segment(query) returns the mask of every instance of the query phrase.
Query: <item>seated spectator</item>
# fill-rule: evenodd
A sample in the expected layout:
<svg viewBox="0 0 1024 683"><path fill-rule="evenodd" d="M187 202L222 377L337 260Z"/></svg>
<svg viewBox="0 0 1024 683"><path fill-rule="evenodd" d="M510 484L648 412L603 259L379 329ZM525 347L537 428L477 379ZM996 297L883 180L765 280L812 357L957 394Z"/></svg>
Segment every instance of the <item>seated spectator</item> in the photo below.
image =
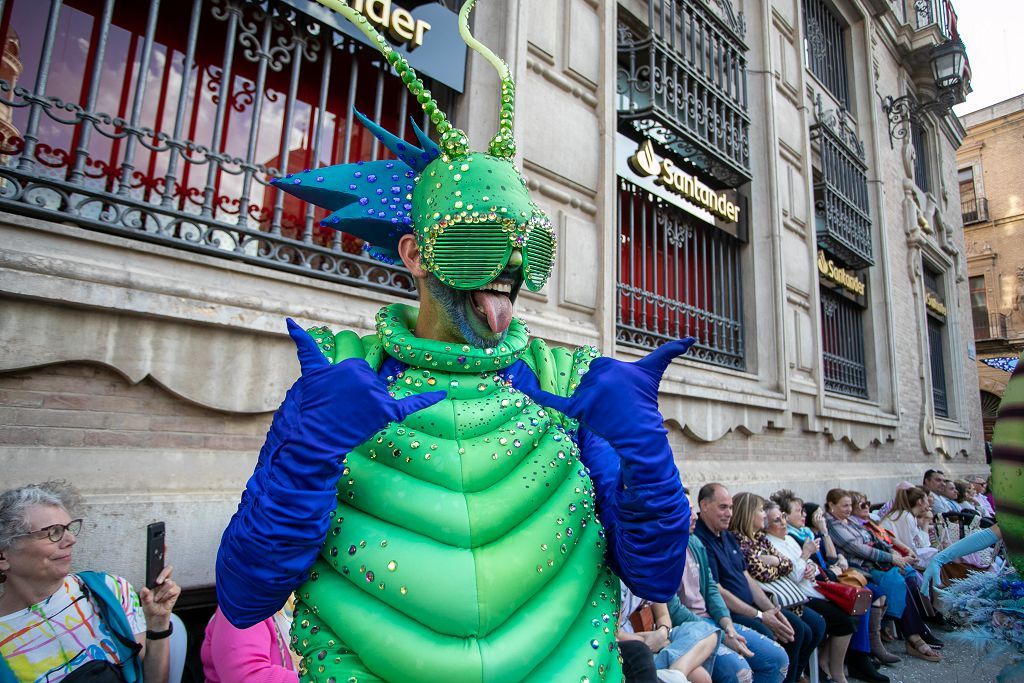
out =
<svg viewBox="0 0 1024 683"><path fill-rule="evenodd" d="M691 534L687 550L687 559L677 601L670 602L670 612L674 624L699 619L718 626L723 634L723 639L717 650L714 666L711 671L713 683L782 683L788 669L788 657L785 651L771 638L740 624L734 624L710 568L705 546L693 532L698 519L694 514L691 518Z"/></svg>
<svg viewBox="0 0 1024 683"><path fill-rule="evenodd" d="M261 683L298 683L298 677L289 646L290 619L280 612L276 615L248 628L240 629L232 625L218 608L207 626L201 652L205 678L208 683L245 683L252 680Z"/></svg>
<svg viewBox="0 0 1024 683"><path fill-rule="evenodd" d="M756 582L769 583L782 577L801 578L792 575L793 563L779 554L768 540L764 530L765 522L764 499L752 493L740 492L733 497L733 514L730 524L730 530L737 538L746 563L748 573ZM796 660L790 659L790 672L796 669L794 680L798 679L808 670L810 654L824 641L826 629L825 621L820 614L809 606L800 605L787 609L798 618L793 624L796 638L803 643ZM854 630L850 627L847 636Z"/></svg>
<svg viewBox="0 0 1024 683"><path fill-rule="evenodd" d="M972 497L975 502L977 507L985 517L994 518L995 512L990 500L986 495L987 487L987 480L983 477L978 476L970 478L971 491Z"/></svg>
<svg viewBox="0 0 1024 683"><path fill-rule="evenodd" d="M788 490L780 490L771 496L771 500L779 507L787 523L787 533L800 547L808 540L819 540L818 550L810 557L830 580L836 580L837 575L849 567L844 556L837 552L831 539L828 535L823 511L815 504L810 504L810 525L807 525L808 514L805 510L804 501Z"/></svg>
<svg viewBox="0 0 1024 683"><path fill-rule="evenodd" d="M892 548L912 564L919 559L912 547L900 541L891 530L886 528L872 518L871 513L871 502L865 494L855 491L849 491L852 500L853 514L857 521L875 537Z"/></svg>
<svg viewBox="0 0 1024 683"><path fill-rule="evenodd" d="M947 512L959 512L959 507L951 498L948 487L949 483L944 474L941 470L929 470L925 472L922 488L926 491L932 494L930 502L933 513L937 515Z"/></svg>
<svg viewBox="0 0 1024 683"><path fill-rule="evenodd" d="M954 500L961 508L961 510L969 508L971 510L979 514L983 514L977 502L973 499L973 495L971 491L971 485L965 480L956 480L953 482L956 493Z"/></svg>
<svg viewBox="0 0 1024 683"><path fill-rule="evenodd" d="M619 654L622 660L624 683L659 683L658 674L654 662L654 655L645 643L641 640L618 640Z"/></svg>
<svg viewBox="0 0 1024 683"><path fill-rule="evenodd" d="M927 530L923 532L918 522L919 516L929 513L926 494L921 488L912 487L898 490L892 506L881 521L882 527L889 531L899 542L912 549L916 558L911 564L917 569L923 571L930 559L938 550L932 546Z"/></svg>
<svg viewBox="0 0 1024 683"><path fill-rule="evenodd" d="M819 578L836 581L845 573L855 574L856 570L851 570L845 556L838 552L828 533L824 510L815 503L805 503L789 490L780 490L771 496L771 500L777 504L785 515L789 538L801 549L808 540L819 542L818 550L809 557L819 568ZM850 676L872 683L889 683L889 678L879 672L871 656L870 621L871 610L857 618L858 623L848 647L846 658ZM873 592L872 603L878 601L879 607L884 607L884 596L880 597ZM805 521L809 515L811 526L805 526ZM890 655L893 661L900 660Z"/></svg>
<svg viewBox="0 0 1024 683"><path fill-rule="evenodd" d="M857 628L859 619L851 616L829 601L816 589L816 580L825 578L810 557L820 552L818 539L805 541L801 547L787 532L787 521L778 505L773 500L764 503L764 514L766 518L766 537L777 554L791 563L793 568L789 576L803 591L808 598L808 606L821 616L825 623L825 632L828 637L821 652L821 668L829 678L837 683L847 683L844 670L844 664L853 634Z"/></svg>
<svg viewBox="0 0 1024 683"><path fill-rule="evenodd" d="M58 681L70 676L99 683L125 681L123 671L148 683L166 683L169 675L169 655L170 615L181 589L170 579L173 569L167 566L157 579L157 587L136 592L125 579L111 574L70 573L73 550L82 527L82 519L71 519L80 498L72 486L59 480L9 490L0 495L0 582L4 587L0 602L0 679L27 681Z"/></svg>
<svg viewBox="0 0 1024 683"><path fill-rule="evenodd" d="M790 664L785 681L796 681L799 676L794 674L800 661L805 660L815 645L810 643L809 630L793 612L778 608L748 573L745 560L737 539L728 531L733 512L732 496L722 484L713 483L703 486L698 495L700 517L695 528L695 534L702 542L708 554L708 561L733 620L776 640L786 649Z"/></svg>
<svg viewBox="0 0 1024 683"><path fill-rule="evenodd" d="M887 597L886 613L899 621L906 639L907 654L933 662L941 661L941 657L928 645L926 638L937 643L922 620L922 599L918 590L907 579L910 575L917 576L906 559L892 548L872 535L853 514L852 495L843 489L831 489L827 495L829 532L838 547L847 557L851 565L869 574L881 593ZM873 609L871 625L872 652L885 652L880 639L881 610Z"/></svg>
<svg viewBox="0 0 1024 683"><path fill-rule="evenodd" d="M713 667L719 631L714 625L700 620L683 623L673 627L666 603L649 603L634 595L624 583L620 583L621 599L617 635L617 641L639 641L644 643L654 655L654 663L657 669L669 669L680 672L692 683L713 683L708 670ZM649 607L653 615L651 630L636 630L630 620L634 613Z"/></svg>

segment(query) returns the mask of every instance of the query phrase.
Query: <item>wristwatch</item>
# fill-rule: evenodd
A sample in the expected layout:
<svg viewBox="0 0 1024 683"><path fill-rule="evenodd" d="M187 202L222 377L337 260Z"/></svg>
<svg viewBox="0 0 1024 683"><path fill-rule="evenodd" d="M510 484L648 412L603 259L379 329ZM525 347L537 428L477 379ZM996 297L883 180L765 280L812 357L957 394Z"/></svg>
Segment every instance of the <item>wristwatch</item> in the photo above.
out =
<svg viewBox="0 0 1024 683"><path fill-rule="evenodd" d="M146 640L161 640L169 637L173 632L173 622L169 622L167 630L161 631L146 630Z"/></svg>
<svg viewBox="0 0 1024 683"><path fill-rule="evenodd" d="M763 612L760 610L758 610L755 615L755 619L759 620L759 621L763 619Z"/></svg>

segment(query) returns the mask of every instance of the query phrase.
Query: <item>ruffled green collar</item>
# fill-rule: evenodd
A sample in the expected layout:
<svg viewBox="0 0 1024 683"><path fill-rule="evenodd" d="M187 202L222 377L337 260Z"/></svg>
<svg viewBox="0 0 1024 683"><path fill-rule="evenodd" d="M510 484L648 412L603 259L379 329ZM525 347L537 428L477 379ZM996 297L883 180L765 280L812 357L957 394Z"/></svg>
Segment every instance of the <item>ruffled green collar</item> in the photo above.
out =
<svg viewBox="0 0 1024 683"><path fill-rule="evenodd" d="M377 333L386 353L409 366L459 372L483 372L504 369L518 360L528 344L529 334L526 324L516 317L512 319L505 340L495 348L480 348L458 343L419 338L412 332L418 316L418 309L405 304L395 303L381 309L376 316Z"/></svg>

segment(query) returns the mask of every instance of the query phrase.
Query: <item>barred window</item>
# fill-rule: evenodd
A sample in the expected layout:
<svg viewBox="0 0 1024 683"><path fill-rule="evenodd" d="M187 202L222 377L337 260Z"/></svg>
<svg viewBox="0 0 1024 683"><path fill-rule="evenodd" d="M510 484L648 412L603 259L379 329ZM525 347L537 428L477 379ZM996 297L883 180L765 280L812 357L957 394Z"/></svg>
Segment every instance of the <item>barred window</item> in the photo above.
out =
<svg viewBox="0 0 1024 683"><path fill-rule="evenodd" d="M862 398L868 398L867 376L865 358L863 320L864 310L861 305L823 283L820 288L824 385L827 391Z"/></svg>
<svg viewBox="0 0 1024 683"><path fill-rule="evenodd" d="M930 168L928 159L929 155L928 137L927 130L919 121L911 120L911 142L915 151L914 174L914 180L919 189L925 192L931 191L931 185Z"/></svg>
<svg viewBox="0 0 1024 683"><path fill-rule="evenodd" d="M811 71L818 79L844 107L849 107L848 68L846 49L846 32L844 23L824 0L803 0L802 6L805 31L804 40L805 60Z"/></svg>
<svg viewBox="0 0 1024 683"><path fill-rule="evenodd" d="M744 21L742 15L734 14L731 0L718 0L714 3L689 0L647 0L647 18L635 17L620 7L617 24L618 32L617 106L620 128L629 127L644 136L659 140L665 147L710 178L717 187L737 187L751 180L748 102L746 71L746 46L743 42Z"/></svg>
<svg viewBox="0 0 1024 683"><path fill-rule="evenodd" d="M817 106L819 122L810 127L811 139L817 146L820 163L814 173L814 188L816 235L819 246L840 258L844 263L855 268L862 268L873 265L872 227L867 172L863 145L846 113L841 110L825 116L819 95Z"/></svg>
<svg viewBox="0 0 1024 683"><path fill-rule="evenodd" d="M945 299L941 273L926 263L922 270L926 299L926 309L929 355L934 411L935 415L941 417L949 417L949 410L945 353Z"/></svg>
<svg viewBox="0 0 1024 683"><path fill-rule="evenodd" d="M698 340L687 356L739 370L745 368L740 255L742 243L739 238L701 220L620 178L618 209L620 240L617 266L618 278L617 338L620 343L643 348L653 348L665 342L692 335Z"/></svg>
<svg viewBox="0 0 1024 683"><path fill-rule="evenodd" d="M989 316L986 284L984 275L969 277L969 288L973 323L976 339L989 339Z"/></svg>
<svg viewBox="0 0 1024 683"><path fill-rule="evenodd" d="M936 319L929 317L927 326L928 330L929 350L934 410L936 416L949 417L948 400L946 386L946 380L943 337L944 325Z"/></svg>
<svg viewBox="0 0 1024 683"><path fill-rule="evenodd" d="M5 47L0 73L6 93L0 115L0 209L260 265L411 296L414 284L406 272L363 255L360 241L319 225L326 214L270 186L273 178L307 168L372 158L388 158L390 153L352 117L353 106L402 136L412 133L407 114L421 116L420 108L377 51L362 46L334 27L278 0L234 2L193 0L184 4L150 1L108 3L73 0L64 1L10 0L0 4L0 31Z"/></svg>

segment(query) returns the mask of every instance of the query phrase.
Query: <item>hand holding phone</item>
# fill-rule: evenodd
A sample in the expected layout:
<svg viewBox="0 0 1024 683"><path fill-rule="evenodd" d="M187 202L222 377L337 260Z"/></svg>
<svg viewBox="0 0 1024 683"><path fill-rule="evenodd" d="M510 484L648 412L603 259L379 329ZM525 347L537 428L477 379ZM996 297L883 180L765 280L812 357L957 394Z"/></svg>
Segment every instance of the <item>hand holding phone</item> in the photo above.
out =
<svg viewBox="0 0 1024 683"><path fill-rule="evenodd" d="M147 528L146 563L146 573L145 586L151 589L156 587L158 577L164 568L165 560L166 542L165 523L161 521L149 524Z"/></svg>

